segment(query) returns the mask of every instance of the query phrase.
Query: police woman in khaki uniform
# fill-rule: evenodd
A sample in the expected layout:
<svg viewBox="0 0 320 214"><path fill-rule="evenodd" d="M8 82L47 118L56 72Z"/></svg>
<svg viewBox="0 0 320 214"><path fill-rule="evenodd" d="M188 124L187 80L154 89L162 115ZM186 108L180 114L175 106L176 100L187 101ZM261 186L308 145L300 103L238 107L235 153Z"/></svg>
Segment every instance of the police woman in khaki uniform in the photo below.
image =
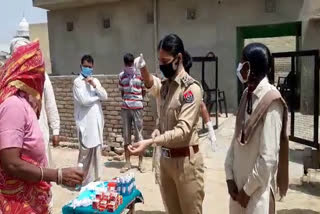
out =
<svg viewBox="0 0 320 214"><path fill-rule="evenodd" d="M199 150L199 139L197 129L200 111L200 105L202 101L202 94L200 84L187 74L184 68L191 61L191 57L185 52L182 40L177 35L171 34L160 41L158 48L160 69L166 78L163 82L159 92L161 97L161 104L159 129L161 134L151 139L141 141L129 147L129 151L134 155L138 155L144 152L146 148L154 143L158 145L162 146L160 172L162 187L162 195L168 210L168 214L201 214L204 195L204 168L202 155Z"/></svg>

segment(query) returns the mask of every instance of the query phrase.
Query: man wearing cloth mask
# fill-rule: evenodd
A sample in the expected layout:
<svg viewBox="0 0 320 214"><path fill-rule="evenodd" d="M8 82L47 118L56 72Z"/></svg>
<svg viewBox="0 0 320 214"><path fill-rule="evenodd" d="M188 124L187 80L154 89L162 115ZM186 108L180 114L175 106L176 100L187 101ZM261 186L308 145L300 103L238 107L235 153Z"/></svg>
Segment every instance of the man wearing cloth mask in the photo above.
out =
<svg viewBox="0 0 320 214"><path fill-rule="evenodd" d="M269 50L265 45L258 43L253 43L244 48L241 62L238 67L237 71L237 75L242 84L247 83L248 86L244 92L241 100L236 120L236 126L234 136L225 161L225 169L228 189L230 196L230 214L275 214L275 195L278 186L280 197L285 197L288 187L288 137L286 132L287 124L287 107L280 94L274 86L269 83L267 75L271 67L271 55Z"/></svg>
<svg viewBox="0 0 320 214"><path fill-rule="evenodd" d="M57 107L53 88L51 82L47 73L45 73L45 80L43 93L42 106L39 121L41 131L42 131L45 143L46 153L48 161L49 167L54 167L50 146L49 144L50 140L50 136L49 125L52 130L53 137L52 138L53 146L58 146L59 144L60 119ZM29 25L26 19L24 17L19 24L16 37L11 41L10 45L10 49L11 55L18 47L26 45L30 43Z"/></svg>
<svg viewBox="0 0 320 214"><path fill-rule="evenodd" d="M131 140L132 128L134 129L135 141L138 142L143 140L142 132L143 130L143 98L145 93L143 80L140 73L134 66L134 56L128 52L124 57L124 64L125 66L123 70L119 75L119 88L121 92L123 101L121 106L122 110L121 114L123 123L123 133L125 154L126 162L125 166L121 170L121 174L131 169L130 154L128 150L128 146L131 145ZM145 169L143 165L143 155L140 155L138 168L141 173L145 173Z"/></svg>
<svg viewBox="0 0 320 214"><path fill-rule="evenodd" d="M100 180L101 173L100 172L101 147L103 143L104 114L102 110L101 101L107 101L107 92L101 85L98 79L92 77L94 61L91 55L84 55L81 60L81 67L80 65L81 73L74 81L73 91L74 97L74 113L79 141L79 152L78 163L83 163L83 171L85 176L83 186L91 182Z"/></svg>

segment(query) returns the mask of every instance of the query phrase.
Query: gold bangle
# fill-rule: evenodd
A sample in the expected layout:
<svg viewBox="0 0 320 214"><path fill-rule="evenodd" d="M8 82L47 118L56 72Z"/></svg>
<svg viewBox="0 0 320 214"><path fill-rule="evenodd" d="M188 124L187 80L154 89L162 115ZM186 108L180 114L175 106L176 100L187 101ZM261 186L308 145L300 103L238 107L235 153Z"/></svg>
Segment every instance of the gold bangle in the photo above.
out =
<svg viewBox="0 0 320 214"><path fill-rule="evenodd" d="M60 176L61 178L60 173L61 175L61 169L59 167L58 172L58 180L57 184L60 185L61 185L61 181Z"/></svg>
<svg viewBox="0 0 320 214"><path fill-rule="evenodd" d="M62 184L63 177L62 174L62 170L60 167L58 170L58 180L57 184L60 185Z"/></svg>
<svg viewBox="0 0 320 214"><path fill-rule="evenodd" d="M41 177L40 182L42 182L44 178L44 172L42 167L39 167L41 173Z"/></svg>

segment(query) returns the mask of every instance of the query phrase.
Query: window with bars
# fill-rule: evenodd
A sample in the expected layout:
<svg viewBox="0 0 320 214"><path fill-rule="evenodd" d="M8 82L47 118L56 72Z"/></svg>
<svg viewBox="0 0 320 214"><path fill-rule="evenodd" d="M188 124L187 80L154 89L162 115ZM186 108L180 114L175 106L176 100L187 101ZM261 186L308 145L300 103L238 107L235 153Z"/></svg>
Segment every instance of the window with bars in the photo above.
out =
<svg viewBox="0 0 320 214"><path fill-rule="evenodd" d="M106 29L110 28L111 27L111 23L110 18L107 18L103 19L103 28Z"/></svg>
<svg viewBox="0 0 320 214"><path fill-rule="evenodd" d="M195 20L196 18L196 9L192 8L188 8L187 11L187 20Z"/></svg>
<svg viewBox="0 0 320 214"><path fill-rule="evenodd" d="M72 32L74 29L74 23L70 21L66 23L66 29L68 32Z"/></svg>
<svg viewBox="0 0 320 214"><path fill-rule="evenodd" d="M265 0L265 12L268 13L272 13L276 12L276 0Z"/></svg>

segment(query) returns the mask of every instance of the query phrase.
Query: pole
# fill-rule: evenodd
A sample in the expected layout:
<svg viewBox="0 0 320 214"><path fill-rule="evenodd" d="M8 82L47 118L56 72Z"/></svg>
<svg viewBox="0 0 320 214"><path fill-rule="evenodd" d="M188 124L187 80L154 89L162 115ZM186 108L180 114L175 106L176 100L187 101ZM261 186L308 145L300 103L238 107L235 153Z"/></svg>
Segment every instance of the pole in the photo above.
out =
<svg viewBox="0 0 320 214"><path fill-rule="evenodd" d="M158 62L158 49L157 51L158 45L158 0L153 0L153 13L154 23L153 27L154 39L154 60L155 72L158 73L158 67L156 66Z"/></svg>

